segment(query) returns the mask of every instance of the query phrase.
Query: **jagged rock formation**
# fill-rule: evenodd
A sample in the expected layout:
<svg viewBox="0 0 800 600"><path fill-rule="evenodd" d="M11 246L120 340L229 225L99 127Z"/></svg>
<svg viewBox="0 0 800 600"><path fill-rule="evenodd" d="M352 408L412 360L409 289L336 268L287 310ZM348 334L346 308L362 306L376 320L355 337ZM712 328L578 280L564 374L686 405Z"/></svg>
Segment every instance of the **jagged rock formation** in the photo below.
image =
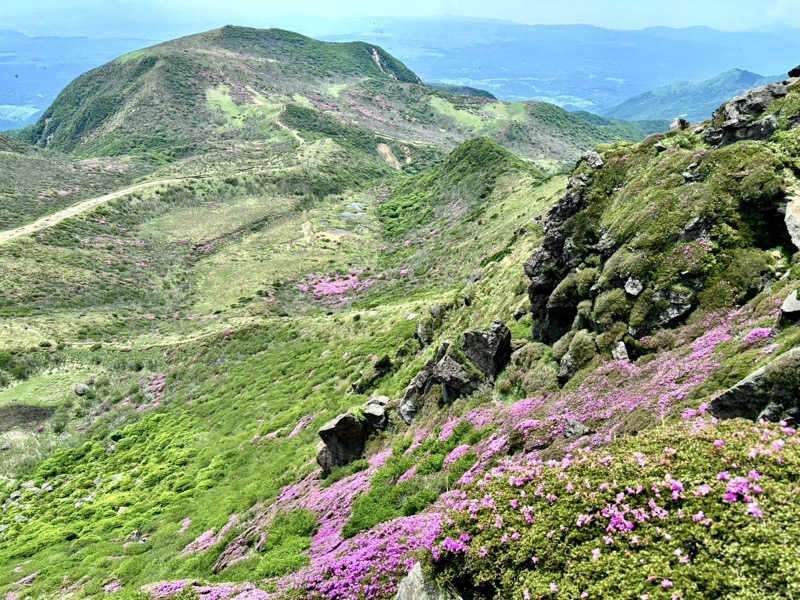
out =
<svg viewBox="0 0 800 600"><path fill-rule="evenodd" d="M719 396L711 402L710 410L713 415L721 419L742 418L756 420L765 419L772 422L785 421L796 425L800 416L800 349L796 348L783 354L766 366L755 371Z"/></svg>
<svg viewBox="0 0 800 600"><path fill-rule="evenodd" d="M708 143L717 146L722 146L742 140L760 140L768 138L777 130L778 122L776 115L769 115L759 118L770 104L776 100L784 97L789 93L786 84L773 84L755 89L733 99L715 111L712 120L712 126L704 136Z"/></svg>
<svg viewBox="0 0 800 600"><path fill-rule="evenodd" d="M426 364L406 388L398 412L403 421L410 423L423 405L426 397L433 387L437 385L441 387L442 402L448 403L460 396L465 396L475 391L481 383L493 379L503 369L510 359L511 353L511 332L501 321L496 321L487 329L466 332L453 342L445 342L437 350L436 356Z"/></svg>
<svg viewBox="0 0 800 600"><path fill-rule="evenodd" d="M362 455L367 440L372 433L386 428L388 424L388 418L385 407L389 401L387 397L379 396L371 399L362 407L361 414L346 413L336 417L321 427L318 433L323 442L324 446L317 456L317 462L325 473L330 473L335 467L348 464Z"/></svg>

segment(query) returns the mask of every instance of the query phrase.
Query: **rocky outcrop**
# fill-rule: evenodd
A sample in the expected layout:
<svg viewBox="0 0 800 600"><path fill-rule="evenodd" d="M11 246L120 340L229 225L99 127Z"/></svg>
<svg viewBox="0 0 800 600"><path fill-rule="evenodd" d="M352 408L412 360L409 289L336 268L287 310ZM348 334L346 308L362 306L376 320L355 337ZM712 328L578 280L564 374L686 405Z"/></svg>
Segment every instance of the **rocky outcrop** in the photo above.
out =
<svg viewBox="0 0 800 600"><path fill-rule="evenodd" d="M768 365L755 371L712 401L710 407L711 414L720 419L743 418L754 420L764 419L775 422L783 420L796 424L800 415L800 348L795 348L779 356Z"/></svg>
<svg viewBox="0 0 800 600"><path fill-rule="evenodd" d="M464 342L463 347L466 357L487 376L494 377L503 369L510 359L511 351L511 332L503 322L498 320L494 322L488 329L483 330L469 331L464 334Z"/></svg>
<svg viewBox="0 0 800 600"><path fill-rule="evenodd" d="M680 118L675 118L671 123L669 129L671 131L682 131L688 128L690 124L686 119Z"/></svg>
<svg viewBox="0 0 800 600"><path fill-rule="evenodd" d="M325 473L330 473L335 467L348 464L362 455L368 435L368 424L353 414L343 414L336 417L324 425L318 432L325 446L317 456L317 462Z"/></svg>
<svg viewBox="0 0 800 600"><path fill-rule="evenodd" d="M443 589L433 580L425 577L420 563L416 563L412 570L399 584L395 600L461 600L460 596L451 590Z"/></svg>
<svg viewBox="0 0 800 600"><path fill-rule="evenodd" d="M659 328L675 325L685 317L694 308L694 293L688 290L657 290L652 297L652 308L644 324L639 327L629 327L629 334L636 337Z"/></svg>
<svg viewBox="0 0 800 600"><path fill-rule="evenodd" d="M788 75L793 78L798 77L800 77L800 65L799 65L788 72Z"/></svg>
<svg viewBox="0 0 800 600"><path fill-rule="evenodd" d="M792 242L796 248L800 249L800 190L790 190L787 200L784 219L786 227Z"/></svg>
<svg viewBox="0 0 800 600"><path fill-rule="evenodd" d="M715 111L712 120L712 126L706 133L704 137L709 144L716 146L722 146L742 140L760 140L768 138L776 131L778 124L777 118L773 115L769 115L759 118L772 102L787 95L788 91L787 86L779 82L749 91L744 94L733 99Z"/></svg>
<svg viewBox="0 0 800 600"><path fill-rule="evenodd" d="M318 433L323 442L324 446L317 456L317 461L324 473L330 473L335 467L348 464L362 455L367 440L372 433L385 429L388 425L388 416L386 412L386 406L390 400L384 396L379 396L370 399L362 408L359 414L345 413L336 417L321 427Z"/></svg>
<svg viewBox="0 0 800 600"><path fill-rule="evenodd" d="M793 290L784 300L781 306L781 321L791 323L800 320L800 299L798 299L798 290Z"/></svg>
<svg viewBox="0 0 800 600"><path fill-rule="evenodd" d="M568 251L571 245L564 232L564 225L566 221L588 207L590 200L586 192L586 183L592 179L587 173L575 178L570 178L566 194L548 214L545 224L545 237L541 246L536 249L524 265L524 270L530 281L528 292L530 303L530 311L534 318L533 329L534 338L550 345L564 335L570 328L576 312L573 306L563 306L549 305L550 295L571 266ZM609 239L608 250L610 251L616 243Z"/></svg>
<svg viewBox="0 0 800 600"><path fill-rule="evenodd" d="M404 422L409 423L415 418L432 388L437 385L441 386L442 401L448 403L474 392L482 383L494 379L510 360L511 352L511 332L502 321L495 321L488 329L467 331L452 343L446 342L439 347L434 358L425 365L406 388L398 412Z"/></svg>

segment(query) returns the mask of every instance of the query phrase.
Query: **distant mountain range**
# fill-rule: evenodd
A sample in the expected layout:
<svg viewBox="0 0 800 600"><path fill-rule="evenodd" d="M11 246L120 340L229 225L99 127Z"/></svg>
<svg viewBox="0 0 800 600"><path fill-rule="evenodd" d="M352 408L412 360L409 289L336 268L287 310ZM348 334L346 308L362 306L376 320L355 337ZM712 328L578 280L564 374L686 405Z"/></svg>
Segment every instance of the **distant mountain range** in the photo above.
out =
<svg viewBox="0 0 800 600"><path fill-rule="evenodd" d="M556 104L572 111L583 110L617 117L617 108L631 98L678 81L702 81L734 67L756 73L780 73L796 63L800 52L800 34L792 29L757 32L728 32L699 27L681 29L653 28L631 31L612 30L580 25L548 26L523 25L510 22L450 17L432 18L386 18L331 21L299 17L278 19L269 25L287 28L328 41L365 41L383 47L426 81L465 88L478 88L506 101L535 100ZM139 39L95 39L89 38L29 37L17 32L0 30L0 129L17 128L34 122L73 78L112 59L153 42ZM701 118L709 113L706 105L681 110ZM675 110L670 106L669 116L650 116L634 110L635 119L671 118ZM720 89L720 102L731 94ZM745 89L751 84L743 83L738 89Z"/></svg>
<svg viewBox="0 0 800 600"><path fill-rule="evenodd" d="M100 39L84 37L30 37L14 31L0 30L0 130L18 128L34 122L67 84L81 74L129 51L148 45L152 41L140 39Z"/></svg>
<svg viewBox="0 0 800 600"><path fill-rule="evenodd" d="M604 112L606 116L620 119L635 120L672 119L676 117L682 117L690 121L695 122L703 120L725 101L750 89L785 79L785 75L764 76L740 69L731 69L713 78L698 82L684 81L659 87L651 91L636 96Z"/></svg>
<svg viewBox="0 0 800 600"><path fill-rule="evenodd" d="M341 31L349 26L350 32L327 36L321 31L312 32L323 39L342 41L356 39L378 44L399 58L423 79L484 89L504 100L539 100L553 103L568 109L602 113L635 96L678 81L702 81L734 67L757 73L784 73L798 62L800 54L800 32L791 29L751 32L719 31L705 27L675 28L658 27L636 30L613 30L581 25L546 26L517 24L508 22L458 18L404 19L378 18L336 25Z"/></svg>

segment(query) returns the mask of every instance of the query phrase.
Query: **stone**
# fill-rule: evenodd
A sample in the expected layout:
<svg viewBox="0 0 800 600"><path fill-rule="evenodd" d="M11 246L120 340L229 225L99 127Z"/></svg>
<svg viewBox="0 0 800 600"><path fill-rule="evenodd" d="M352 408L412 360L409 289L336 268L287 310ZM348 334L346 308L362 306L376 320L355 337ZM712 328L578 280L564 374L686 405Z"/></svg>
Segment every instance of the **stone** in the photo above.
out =
<svg viewBox="0 0 800 600"><path fill-rule="evenodd" d="M11 450L11 446L6 444L7 445L4 445L0 446L0 451L7 451Z"/></svg>
<svg viewBox="0 0 800 600"><path fill-rule="evenodd" d="M377 431L386 429L388 424L388 417L386 413L385 406L377 403L368 403L363 410L363 414L366 421L371 428Z"/></svg>
<svg viewBox="0 0 800 600"><path fill-rule="evenodd" d="M510 359L511 353L511 332L502 321L496 319L488 329L468 331L464 333L463 351L468 359L487 376L494 377L504 368Z"/></svg>
<svg viewBox="0 0 800 600"><path fill-rule="evenodd" d="M657 141L653 146L659 154L665 151L666 151L667 147L661 141Z"/></svg>
<svg viewBox="0 0 800 600"><path fill-rule="evenodd" d="M789 77L795 78L796 77L800 77L800 65L799 65L788 72Z"/></svg>
<svg viewBox="0 0 800 600"><path fill-rule="evenodd" d="M74 386L73 390L75 394L79 396L83 396L87 394L88 393L90 389L88 385L84 384L78 384Z"/></svg>
<svg viewBox="0 0 800 600"><path fill-rule="evenodd" d="M800 191L795 190L791 190L788 196L788 201L785 210L785 215L784 219L786 227L792 242L796 248L800 249Z"/></svg>
<svg viewBox="0 0 800 600"><path fill-rule="evenodd" d="M557 376L558 380L562 385L571 379L574 375L576 371L575 362L570 353L568 352L561 358L559 371Z"/></svg>
<svg viewBox="0 0 800 600"><path fill-rule="evenodd" d="M688 128L691 124L686 120L680 117L674 119L671 123L669 127L669 131L682 131Z"/></svg>
<svg viewBox="0 0 800 600"><path fill-rule="evenodd" d="M632 296L637 297L643 291L644 287L641 281L633 277L629 277L626 282L624 288L626 293Z"/></svg>
<svg viewBox="0 0 800 600"><path fill-rule="evenodd" d="M396 595L394 600L461 600L460 596L451 590L441 588L436 581L425 577L420 563L416 563L410 573L399 583Z"/></svg>
<svg viewBox="0 0 800 600"><path fill-rule="evenodd" d="M443 399L445 403L450 403L460 396L465 396L477 390L479 381L471 376L466 366L459 362L452 356L448 354L434 366L433 371L434 380L442 385L442 389Z"/></svg>
<svg viewBox="0 0 800 600"><path fill-rule="evenodd" d="M564 438L571 439L581 437L586 435L590 433L590 430L583 424L578 421L572 420L567 420L567 427L564 433Z"/></svg>
<svg viewBox="0 0 800 600"><path fill-rule="evenodd" d="M712 224L702 217L695 217L689 221L682 231L678 236L678 240L685 242L691 242L701 238L707 238L710 234L712 228Z"/></svg>
<svg viewBox="0 0 800 600"><path fill-rule="evenodd" d="M705 127L703 126L699 126L693 130L693 134L698 135L702 134L705 131Z"/></svg>
<svg viewBox="0 0 800 600"><path fill-rule="evenodd" d="M520 307L514 312L513 317L515 321L519 321L528 313L528 309L525 307Z"/></svg>
<svg viewBox="0 0 800 600"><path fill-rule="evenodd" d="M629 361L629 356L624 342L620 340L612 351L612 358L617 361Z"/></svg>
<svg viewBox="0 0 800 600"><path fill-rule="evenodd" d="M800 410L800 348L794 348L775 358L766 366L756 370L714 399L709 406L709 410L713 416L721 419L744 418L753 420L766 419L775 422L783 420L795 423Z"/></svg>
<svg viewBox="0 0 800 600"><path fill-rule="evenodd" d="M324 472L329 473L334 467L348 464L362 455L369 431L367 422L361 420L354 415L346 413L336 417L321 427L318 433L325 446L317 457L317 461Z"/></svg>
<svg viewBox="0 0 800 600"><path fill-rule="evenodd" d="M603 160L599 153L592 151L588 151L582 155L582 159L585 160L589 167L593 169L600 169L604 164Z"/></svg>
<svg viewBox="0 0 800 600"><path fill-rule="evenodd" d="M666 301L666 306L652 318L647 322L650 330L673 324L692 310L693 302L692 304L693 293L686 291L687 292L672 290L659 290L653 294L652 300L655 306Z"/></svg>
<svg viewBox="0 0 800 600"><path fill-rule="evenodd" d="M781 305L781 321L785 321L790 322L800 320L800 299L797 298L797 290L793 290L786 298Z"/></svg>
<svg viewBox="0 0 800 600"><path fill-rule="evenodd" d="M775 83L748 91L744 94L733 99L715 111L711 122L718 125L709 128L704 137L708 143L717 147L743 140L761 140L770 137L777 129L778 123L775 115L758 118L773 101L785 97L788 93L787 85Z"/></svg>

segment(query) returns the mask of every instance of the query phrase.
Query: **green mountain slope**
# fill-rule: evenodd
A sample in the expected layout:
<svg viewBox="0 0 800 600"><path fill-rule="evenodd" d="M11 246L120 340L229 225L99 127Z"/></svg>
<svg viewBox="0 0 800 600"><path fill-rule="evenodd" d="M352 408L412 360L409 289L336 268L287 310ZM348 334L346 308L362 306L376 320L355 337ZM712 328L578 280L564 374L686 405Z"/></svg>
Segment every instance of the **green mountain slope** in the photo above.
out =
<svg viewBox="0 0 800 600"><path fill-rule="evenodd" d="M576 158L576 149L586 149L599 142L619 139L619 132L594 128L553 106L531 103L506 104L486 98L450 95L424 86L414 74L378 47L366 44L320 42L285 31L227 27L131 53L88 73L70 84L36 124L19 133L20 138L35 145L90 156L104 155L147 154L162 160L173 160L192 155L225 152L230 148L248 155L265 148L274 153L284 145L301 141L286 124L284 112L293 105L314 113L314 119L356 129L394 142L450 149L471 136L486 135L530 159L557 161ZM414 153L400 151L400 165L408 154L414 163ZM327 135L338 135L327 126Z"/></svg>
<svg viewBox="0 0 800 600"><path fill-rule="evenodd" d="M658 88L631 98L605 111L603 115L628 120L647 120L660 119L671 120L680 116L692 122L702 121L723 102L748 90L782 80L783 76L764 76L740 69L731 69L715 77L699 82L679 82Z"/></svg>
<svg viewBox="0 0 800 600"><path fill-rule="evenodd" d="M796 483L800 474L797 292L800 280L794 221L800 166L800 79L750 96L747 103L724 106L703 128L654 134L643 143L615 141L582 156L568 176L551 176L487 136L460 143L442 158L444 144L398 142L353 122L298 100L280 107L272 147L234 132L242 152L199 150L161 165L155 173L194 175L119 197L0 247L0 592L7 600L40 598L310 599L393 598L418 561L420 583L444 585L462 598L783 598L798 594ZM511 105L467 98L468 105L507 119L523 114L572 135L561 142L575 155L598 127L547 105ZM387 105L408 92L454 104L462 100L387 76L347 85L380 85ZM468 136L467 117L438 105ZM204 113L197 112L197 129L224 126ZM387 157L399 162L406 148L415 157L398 171ZM110 121L145 128L125 114Z"/></svg>
<svg viewBox="0 0 800 600"><path fill-rule="evenodd" d="M101 158L81 160L59 153L39 150L13 139L0 135L0 170L3 175L0 179L0 229L4 230L28 223L43 215L51 213L82 200L123 186L149 169L147 164L127 157L115 159Z"/></svg>

